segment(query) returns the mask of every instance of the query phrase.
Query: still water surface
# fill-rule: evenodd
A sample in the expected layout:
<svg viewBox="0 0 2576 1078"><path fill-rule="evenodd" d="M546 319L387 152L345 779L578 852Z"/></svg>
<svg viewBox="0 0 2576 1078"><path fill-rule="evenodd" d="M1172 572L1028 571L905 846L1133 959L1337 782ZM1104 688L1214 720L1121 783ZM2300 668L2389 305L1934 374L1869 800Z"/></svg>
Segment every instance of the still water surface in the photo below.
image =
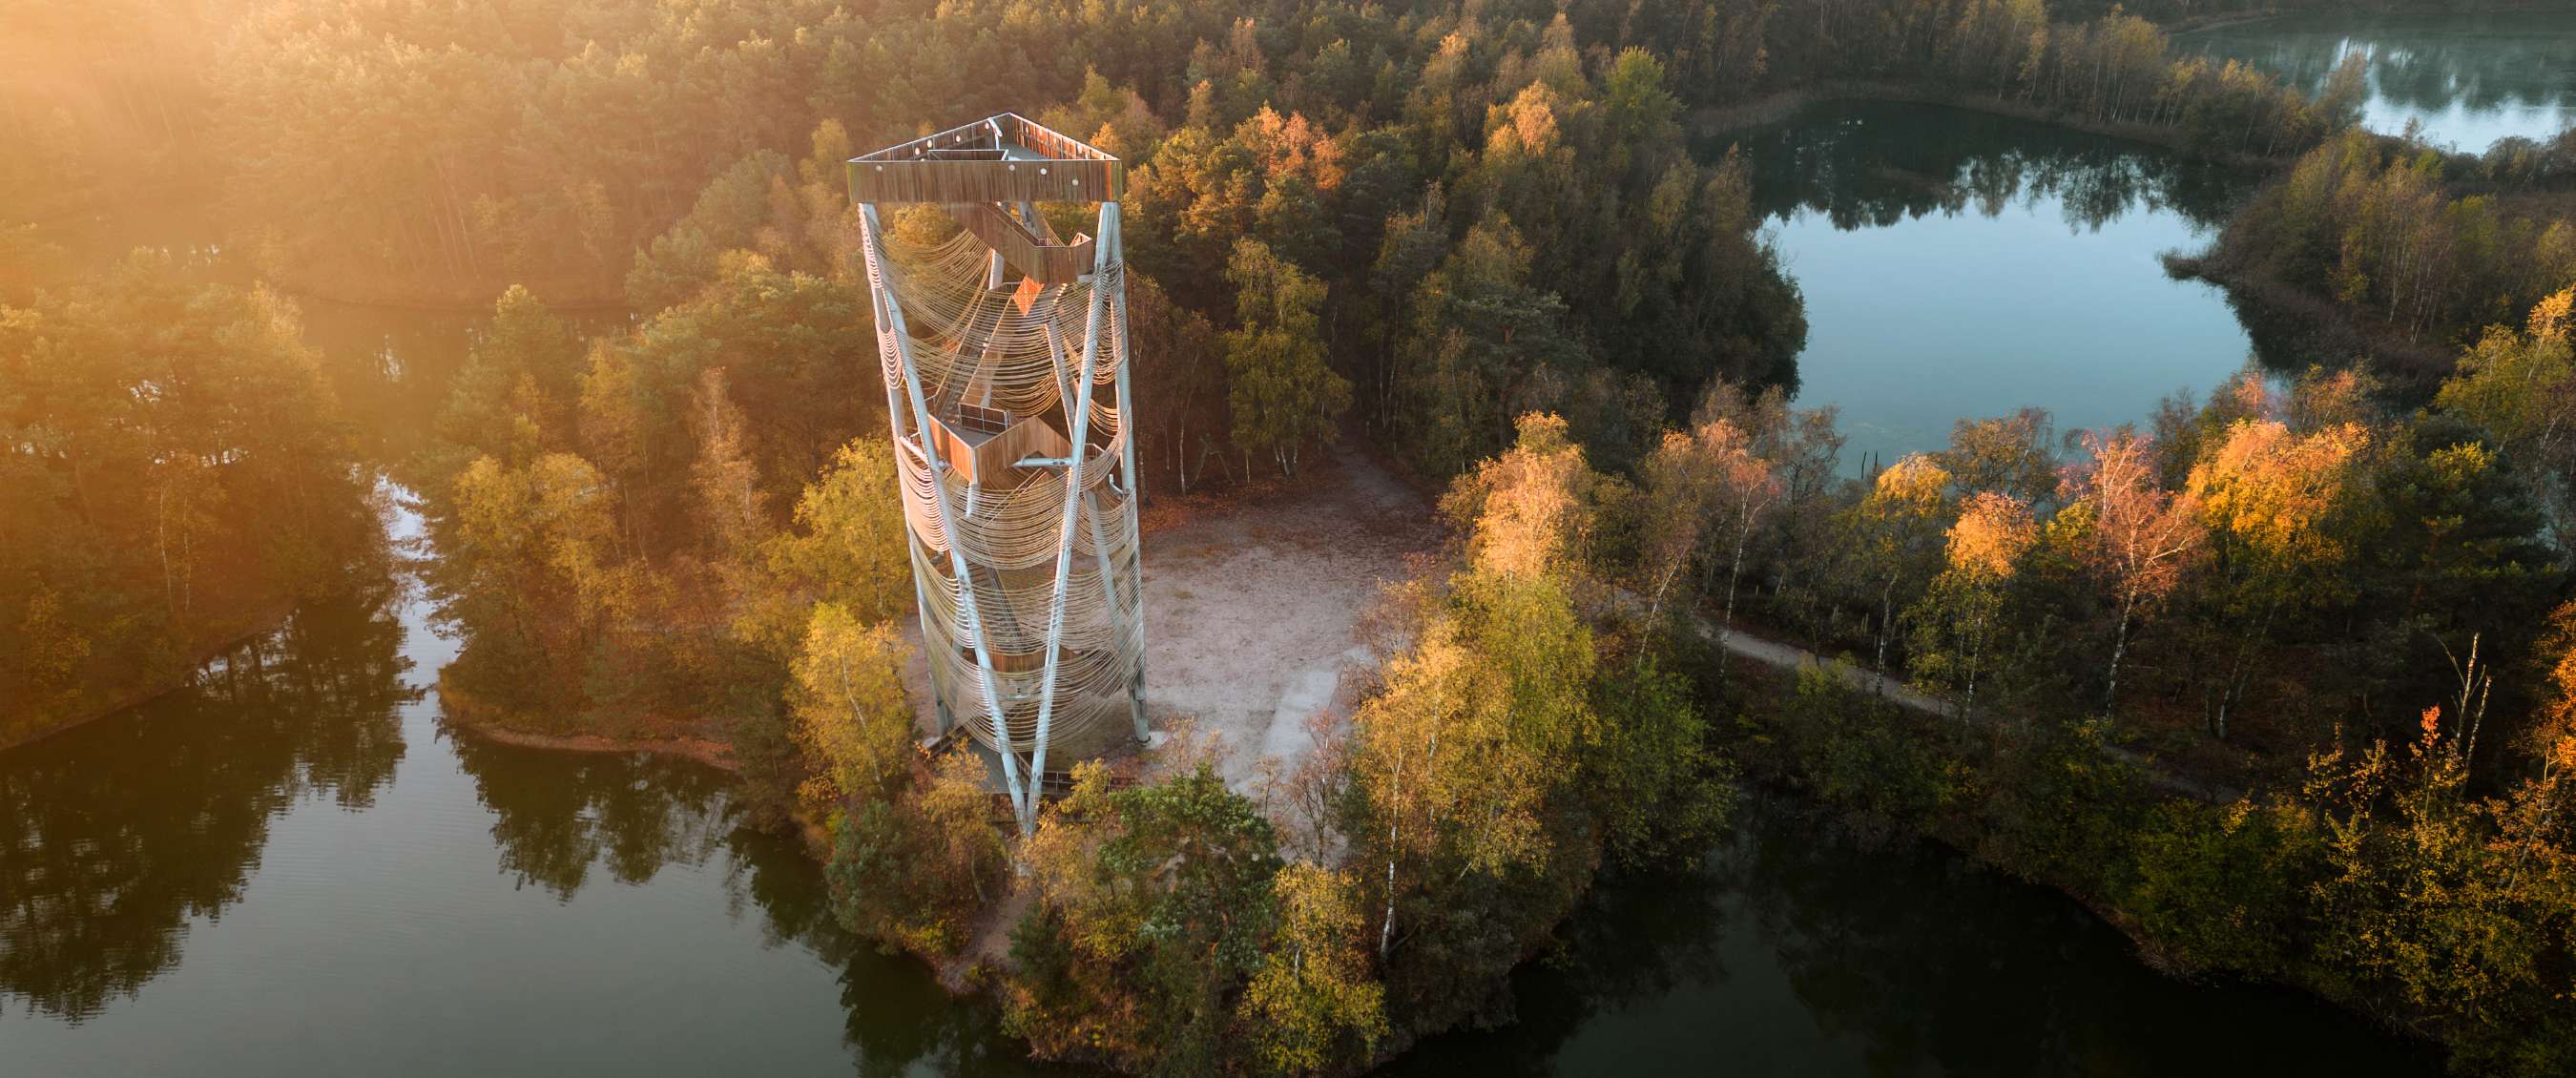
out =
<svg viewBox="0 0 2576 1078"><path fill-rule="evenodd" d="M1757 797L1745 806L1737 831L1695 875L1617 881L1599 891L1573 923L1565 953L1515 976L1519 1023L1496 1032L1434 1038L1387 1070L1391 1075L2070 1076L2434 1076L2441 1067L2427 1047L2396 1040L2314 999L2276 988L2181 982L2137 963L2125 938L2062 895L1978 868L1930 843L1864 841L1793 800Z"/></svg>
<svg viewBox="0 0 2576 1078"><path fill-rule="evenodd" d="M1928 105L1840 101L1812 106L1784 122L1711 142L1708 153L1734 143L1751 156L1757 207L1771 219L1777 244L1805 299L1811 336L1798 364L1800 405L1840 408L1847 472L1946 443L1953 421L2031 406L2049 410L2063 430L2144 420L2159 399L2176 391L2203 392L2246 364L2254 346L2220 288L2167 276L2158 255L2201 249L2254 177L2192 164L2159 149L2026 121Z"/></svg>
<svg viewBox="0 0 2576 1078"><path fill-rule="evenodd" d="M559 1074L1013 1074L1027 1071L987 1007L950 1002L918 965L874 954L830 923L818 871L792 840L740 828L726 775L692 762L634 755L562 753L498 745L442 730L433 680L455 644L432 631L418 590L395 584L381 594L308 607L279 632L209 667L199 686L0 757L0 1075Z"/></svg>
<svg viewBox="0 0 2576 1078"><path fill-rule="evenodd" d="M2179 34L2175 44L2221 58L2238 59L2282 77L2305 92L2314 93L2347 53L2360 53L2368 60L2369 94L2364 107L2364 125L2393 135L2414 122L2429 141L2469 152L2483 152L2498 138L2517 136L2545 141L2576 119L2576 12L2375 14L2366 12L2309 12Z"/></svg>
<svg viewBox="0 0 2576 1078"><path fill-rule="evenodd" d="M819 874L789 840L739 828L723 775L688 761L508 748L441 730L430 673L453 649L425 625L417 598L401 592L310 609L274 636L210 669L203 686L0 757L0 880L0 1074L1035 1074L984 1003L949 1001L919 965L873 954L830 924ZM1517 1025L1427 1041L1392 1074L2116 1075L2435 1074L2431 1055L2294 992L2176 982L2138 965L2118 935L2060 895L2000 878L1928 844L1864 844L1790 803L1756 800L1737 833L1694 874L1614 881L1577 920L1566 952L1516 977Z"/></svg>

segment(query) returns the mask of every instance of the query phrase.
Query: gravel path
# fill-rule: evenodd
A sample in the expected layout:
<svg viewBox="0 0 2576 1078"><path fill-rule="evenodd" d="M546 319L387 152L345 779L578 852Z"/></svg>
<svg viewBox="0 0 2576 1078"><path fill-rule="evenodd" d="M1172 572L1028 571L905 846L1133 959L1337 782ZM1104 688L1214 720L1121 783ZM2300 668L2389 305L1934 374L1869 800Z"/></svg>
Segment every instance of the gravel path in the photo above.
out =
<svg viewBox="0 0 2576 1078"><path fill-rule="evenodd" d="M1795 670L1828 664L1815 653L1786 644L1758 637L1739 629L1722 635L1712 621L1702 618L1701 630L1704 634L1723 637L1722 642L1729 652L1779 668ZM1948 702L1917 690L1892 677L1850 664L1838 664L1847 682L1873 695L1885 698L1906 709L1938 717L1955 717L1956 709Z"/></svg>
<svg viewBox="0 0 2576 1078"><path fill-rule="evenodd" d="M1953 703L1915 689L1890 676L1845 662L1828 667L1839 670L1846 682L1908 710L1931 717L1955 720L1959 714ZM2241 790L2206 783L2168 770L2145 753L2115 745L2107 748L2110 755L2136 768L2149 784L2165 792L2216 804L2236 801L2246 794ZM1794 670L1827 664L1819 655L1798 647L1758 637L1739 629L1723 638L1727 651L1778 668ZM1721 635L1714 620L1697 618L1701 633L1713 637ZM1992 712L1980 712L1973 721L1986 722L1994 720Z"/></svg>

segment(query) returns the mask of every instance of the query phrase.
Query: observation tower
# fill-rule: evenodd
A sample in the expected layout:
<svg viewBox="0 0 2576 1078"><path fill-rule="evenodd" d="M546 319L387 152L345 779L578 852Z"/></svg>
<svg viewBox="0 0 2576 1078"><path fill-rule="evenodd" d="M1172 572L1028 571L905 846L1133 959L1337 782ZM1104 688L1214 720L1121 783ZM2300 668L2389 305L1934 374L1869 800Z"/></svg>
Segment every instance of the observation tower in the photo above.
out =
<svg viewBox="0 0 2576 1078"><path fill-rule="evenodd" d="M1120 214L1124 164L1104 152L1015 115L1004 114L850 159L851 195L857 206L930 679L943 732L958 726L997 755L1019 825L1032 831L1050 760L1086 757L1148 733L1142 695L1141 582ZM1091 217L1090 231L1064 238L1040 207ZM910 215L891 231L880 207Z"/></svg>

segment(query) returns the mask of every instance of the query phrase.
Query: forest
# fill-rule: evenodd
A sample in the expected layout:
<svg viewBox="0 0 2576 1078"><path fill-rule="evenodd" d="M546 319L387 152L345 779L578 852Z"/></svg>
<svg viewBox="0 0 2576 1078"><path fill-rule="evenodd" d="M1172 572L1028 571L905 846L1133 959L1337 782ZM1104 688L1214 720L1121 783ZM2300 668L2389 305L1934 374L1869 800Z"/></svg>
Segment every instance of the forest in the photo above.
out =
<svg viewBox="0 0 2576 1078"><path fill-rule="evenodd" d="M451 716L514 731L638 738L717 730L763 824L815 835L840 921L883 946L950 961L1007 891L1028 899L989 989L1039 1055L1162 1072L1353 1073L1435 1032L1508 1019L1507 973L1551 946L1596 880L1691 862L1754 782L1800 790L1862 828L1924 833L2086 901L2176 971L2286 981L2449 1047L2462 1069L2543 1076L2576 1069L2576 841L2565 812L2576 751L2576 622L2566 548L2576 516L2568 142L2513 142L2470 157L2359 130L2356 66L2314 96L2175 48L2159 25L2251 5L1953 0L1177 3L488 0L120 0L12 6L0 31L0 247L0 626L0 744L49 731L183 678L209 652L386 566L385 502L416 498L437 555L420 569L462 652L438 677ZM1369 619L1394 654L1345 733L1256 800L1217 779L1209 746L1181 737L1139 773L1086 765L1032 836L995 826L979 762L920 750L900 673L913 597L881 394L843 159L946 123L1016 109L1130 161L1128 276L1148 492L1169 495L1309 480L1323 445L1354 439L1438 497L1450 542ZM1795 277L1766 239L1742 153L1691 154L1695 116L1830 84L1904 87L2276 170L2194 271L2273 286L2434 361L2244 374L2126 428L2062 432L2039 410L1961 419L1948 446L1854 473L1833 411L1792 406L1808 323ZM487 311L417 453L365 460L287 295ZM164 251L76 270L60 238L120 205L201 198L228 222L222 273ZM1843 658L1793 675L1743 657L1739 633ZM930 246L947 226L927 211L890 218L896 245Z"/></svg>
<svg viewBox="0 0 2576 1078"><path fill-rule="evenodd" d="M873 429L866 393L834 358L870 332L850 276L854 231L834 179L839 158L937 119L1048 102L1041 117L1134 159L1138 322L1153 384L1144 457L1156 483L1180 491L1294 469L1302 447L1355 421L1435 483L1506 444L1513 415L1552 410L1606 463L1633 462L1710 377L1788 386L1806 330L1795 287L1759 238L1740 159L1693 160L1679 136L1691 110L1838 75L1923 80L2091 117L2169 128L2228 152L2296 147L2344 120L2335 98L2310 105L2238 67L2211 74L2134 16L2055 26L2035 3L1692 4L1670 10L1304 6L1230 14L1195 5L883 7L866 13L807 2L644 5L535 0L468 4L199 1L168 13L146 4L13 7L0 127L26 150L0 165L0 288L29 313L138 281L76 283L64 251L105 208L139 200L208 199L227 222L225 288L412 303L500 304L429 450L401 476L447 520L460 478L484 456L470 499L523 532L535 523L500 507L561 497L562 535L480 535L440 565L476 643L456 673L460 695L564 720L767 708L786 666L773 654L740 698L730 607L815 594L770 572L762 544L799 524L803 491L851 438ZM64 697L73 681L113 675L149 687L256 623L193 625L184 600L151 616L23 542L0 617L35 626L63 617L89 642L9 659L33 731L124 699L115 685ZM95 415L12 383L10 428L32 432L11 459L79 489ZM138 531L46 494L58 550L180 547L167 578L191 572L191 529ZM607 302L636 314L630 338L583 342L550 315ZM701 513L706 470L728 468L741 489L730 525ZM699 460L727 422L726 462ZM276 583L246 593L273 607L289 589Z"/></svg>
<svg viewBox="0 0 2576 1078"><path fill-rule="evenodd" d="M2446 153L2410 136L2379 136L2356 128L2314 147L2232 219L2209 254L2178 261L2178 268L2229 283L2286 292L2294 304L2326 310L2327 317L2359 323L2370 354L2401 375L2426 384L2447 371L2458 348L2492 325L2510 323L2576 275L2576 230L2568 222L2576 204L2576 136L2564 132L2546 142L2520 137L2501 138L2483 154Z"/></svg>
<svg viewBox="0 0 2576 1078"><path fill-rule="evenodd" d="M685 214L706 182L763 150L792 153L826 120L867 146L899 141L925 122L1075 100L1095 73L1167 124L1223 136L1266 105L1351 145L1355 171L1379 153L1360 134L1402 135L1410 171L1454 179L1455 147L1482 147L1491 109L1510 106L1533 82L1562 97L1569 88L1543 55L1557 4L1367 5L1325 0L1234 6L1170 2L844 5L818 0L653 5L582 0L488 0L461 4L277 0L112 1L96 5L15 5L0 133L25 150L0 167L0 203L33 220L55 220L141 193L197 192L211 181L240 246L272 281L340 298L481 303L516 282L564 304L616 303L630 256ZM1581 48L1592 77L1623 49L1646 48L1668 71L1664 89L1683 110L1725 105L1828 79L1892 80L1990 93L2083 119L2181 127L2210 149L2277 154L2302 148L2333 125L2334 102L2315 112L2251 70L2180 56L2151 23L2119 9L2048 11L2039 0L1698 0L1668 5L1566 3L1559 49ZM1346 206L1320 187L1316 198L1360 247L1393 206Z"/></svg>
<svg viewBox="0 0 2576 1078"><path fill-rule="evenodd" d="M329 596L382 571L388 557L372 478L358 468L356 447L287 300L268 290L191 283L164 258L141 253L92 281L0 300L0 573L0 613L9 629L0 651L0 745L132 702L185 677L215 648L271 628L298 600Z"/></svg>

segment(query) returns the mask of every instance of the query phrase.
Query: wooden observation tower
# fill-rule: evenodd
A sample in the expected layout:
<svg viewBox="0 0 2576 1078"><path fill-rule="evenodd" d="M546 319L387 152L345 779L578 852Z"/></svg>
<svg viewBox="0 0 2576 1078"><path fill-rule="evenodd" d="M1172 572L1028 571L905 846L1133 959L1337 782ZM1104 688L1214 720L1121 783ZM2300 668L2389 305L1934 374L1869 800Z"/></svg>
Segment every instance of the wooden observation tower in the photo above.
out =
<svg viewBox="0 0 2576 1078"><path fill-rule="evenodd" d="M1004 114L853 158L848 164L852 199L857 203L925 646L940 720L995 751L1021 828L1031 830L1050 755L1090 755L1147 732L1142 693L1142 600L1120 215L1124 164L1092 147L1015 115ZM1039 207L1090 210L1090 233L1061 236ZM897 240L879 214L889 204L936 207L930 220L909 219Z"/></svg>

